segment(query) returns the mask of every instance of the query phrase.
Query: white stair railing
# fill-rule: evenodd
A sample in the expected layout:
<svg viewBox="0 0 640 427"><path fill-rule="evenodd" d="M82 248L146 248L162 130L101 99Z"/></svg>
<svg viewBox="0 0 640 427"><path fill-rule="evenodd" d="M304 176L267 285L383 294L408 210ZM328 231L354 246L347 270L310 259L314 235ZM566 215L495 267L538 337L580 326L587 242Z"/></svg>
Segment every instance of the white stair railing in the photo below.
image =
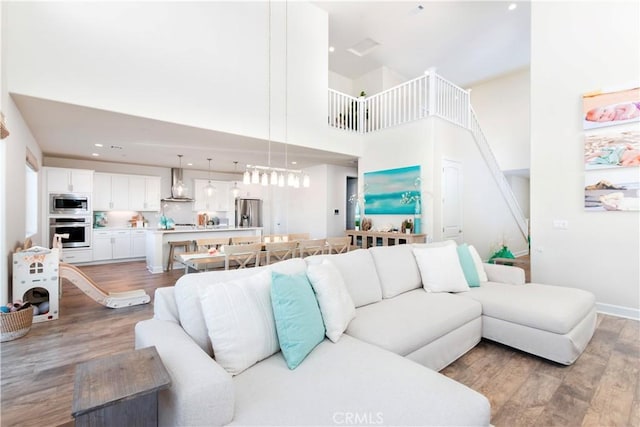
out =
<svg viewBox="0 0 640 427"><path fill-rule="evenodd" d="M363 132L370 132L384 129L424 118L428 116L428 76L424 75L364 99L362 103L362 110L366 113L362 116L364 120L362 128Z"/></svg>
<svg viewBox="0 0 640 427"><path fill-rule="evenodd" d="M358 122L359 113L361 101L357 98L337 91L329 88L328 95L328 109L329 107L328 122L329 126L352 132L358 132L358 129L362 129Z"/></svg>
<svg viewBox="0 0 640 427"><path fill-rule="evenodd" d="M333 127L359 133L373 132L428 117L430 115L439 117L470 131L479 150L498 186L524 238L528 239L528 225L514 194L501 170L471 106L469 92L457 86L431 70L426 74L367 98L357 98L329 89L329 125Z"/></svg>
<svg viewBox="0 0 640 427"><path fill-rule="evenodd" d="M328 101L329 111L328 126L354 132L365 133L384 129L428 117L429 76L425 75L409 81L397 86L366 98L358 98L330 89Z"/></svg>

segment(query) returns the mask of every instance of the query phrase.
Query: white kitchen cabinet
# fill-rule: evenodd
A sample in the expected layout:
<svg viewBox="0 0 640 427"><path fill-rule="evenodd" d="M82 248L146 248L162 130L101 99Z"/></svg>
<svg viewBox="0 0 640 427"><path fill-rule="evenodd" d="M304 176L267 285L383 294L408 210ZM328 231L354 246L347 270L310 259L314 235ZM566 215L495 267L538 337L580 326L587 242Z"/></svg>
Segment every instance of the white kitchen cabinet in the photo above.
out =
<svg viewBox="0 0 640 427"><path fill-rule="evenodd" d="M131 229L131 257L146 257L146 251L145 253L146 247L145 243L146 235L146 230L142 229Z"/></svg>
<svg viewBox="0 0 640 427"><path fill-rule="evenodd" d="M93 260L96 261L128 258L132 257L131 244L131 235L130 230L117 230L95 229L93 235Z"/></svg>
<svg viewBox="0 0 640 427"><path fill-rule="evenodd" d="M84 249L68 248L64 248L62 254L62 261L68 263L72 264L81 263L91 262L93 258L93 254L91 249Z"/></svg>
<svg viewBox="0 0 640 427"><path fill-rule="evenodd" d="M142 211L160 211L160 195L161 181L159 177L129 176L129 202L128 202L130 210Z"/></svg>
<svg viewBox="0 0 640 427"><path fill-rule="evenodd" d="M93 206L93 210L102 211L127 210L136 211L160 211L160 190L161 184L160 177L117 174L101 173L96 173L94 179Z"/></svg>
<svg viewBox="0 0 640 427"><path fill-rule="evenodd" d="M94 178L93 205L93 210L99 211L120 210L129 210L129 180L128 176L124 175L100 173L95 173Z"/></svg>
<svg viewBox="0 0 640 427"><path fill-rule="evenodd" d="M195 199L193 211L217 211L224 212L229 211L230 187L228 182L220 181L210 181L216 190L210 197L205 190L209 180L194 179L194 193Z"/></svg>
<svg viewBox="0 0 640 427"><path fill-rule="evenodd" d="M92 249L93 251L93 260L96 261L104 260L108 260L112 259L112 253L111 230L94 230L93 233Z"/></svg>
<svg viewBox="0 0 640 427"><path fill-rule="evenodd" d="M47 168L46 176L47 182L47 191L50 193L66 193L70 192L81 193L91 193L93 189L93 171L80 169L54 168Z"/></svg>

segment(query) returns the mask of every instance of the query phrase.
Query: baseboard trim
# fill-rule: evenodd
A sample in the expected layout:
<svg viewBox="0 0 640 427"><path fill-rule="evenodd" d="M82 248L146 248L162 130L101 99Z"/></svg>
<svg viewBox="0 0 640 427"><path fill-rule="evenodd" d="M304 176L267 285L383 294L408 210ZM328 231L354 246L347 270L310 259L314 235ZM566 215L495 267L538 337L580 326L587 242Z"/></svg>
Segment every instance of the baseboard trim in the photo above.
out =
<svg viewBox="0 0 640 427"><path fill-rule="evenodd" d="M633 320L640 321L640 309L602 303L596 303L596 309L598 313L600 313L629 319Z"/></svg>

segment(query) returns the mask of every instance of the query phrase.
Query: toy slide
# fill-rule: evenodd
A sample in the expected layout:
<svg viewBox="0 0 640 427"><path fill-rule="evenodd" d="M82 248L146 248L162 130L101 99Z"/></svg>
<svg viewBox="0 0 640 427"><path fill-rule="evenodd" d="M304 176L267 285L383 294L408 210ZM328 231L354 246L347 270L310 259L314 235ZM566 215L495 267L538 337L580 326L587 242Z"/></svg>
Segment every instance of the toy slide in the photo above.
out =
<svg viewBox="0 0 640 427"><path fill-rule="evenodd" d="M140 289L136 290L121 292L108 292L99 287L94 281L73 265L60 262L59 267L60 277L67 279L91 298L103 305L110 308L120 308L135 305L145 304L150 302L150 297L145 291Z"/></svg>

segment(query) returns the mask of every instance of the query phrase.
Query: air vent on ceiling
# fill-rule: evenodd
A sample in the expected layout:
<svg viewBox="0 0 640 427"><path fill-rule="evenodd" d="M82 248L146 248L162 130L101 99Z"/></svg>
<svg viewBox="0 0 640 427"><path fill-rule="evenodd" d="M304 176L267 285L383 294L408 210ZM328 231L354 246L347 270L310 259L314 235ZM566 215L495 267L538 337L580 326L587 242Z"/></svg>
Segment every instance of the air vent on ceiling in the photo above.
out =
<svg viewBox="0 0 640 427"><path fill-rule="evenodd" d="M347 50L357 56L362 57L368 54L381 44L369 38L365 38Z"/></svg>

